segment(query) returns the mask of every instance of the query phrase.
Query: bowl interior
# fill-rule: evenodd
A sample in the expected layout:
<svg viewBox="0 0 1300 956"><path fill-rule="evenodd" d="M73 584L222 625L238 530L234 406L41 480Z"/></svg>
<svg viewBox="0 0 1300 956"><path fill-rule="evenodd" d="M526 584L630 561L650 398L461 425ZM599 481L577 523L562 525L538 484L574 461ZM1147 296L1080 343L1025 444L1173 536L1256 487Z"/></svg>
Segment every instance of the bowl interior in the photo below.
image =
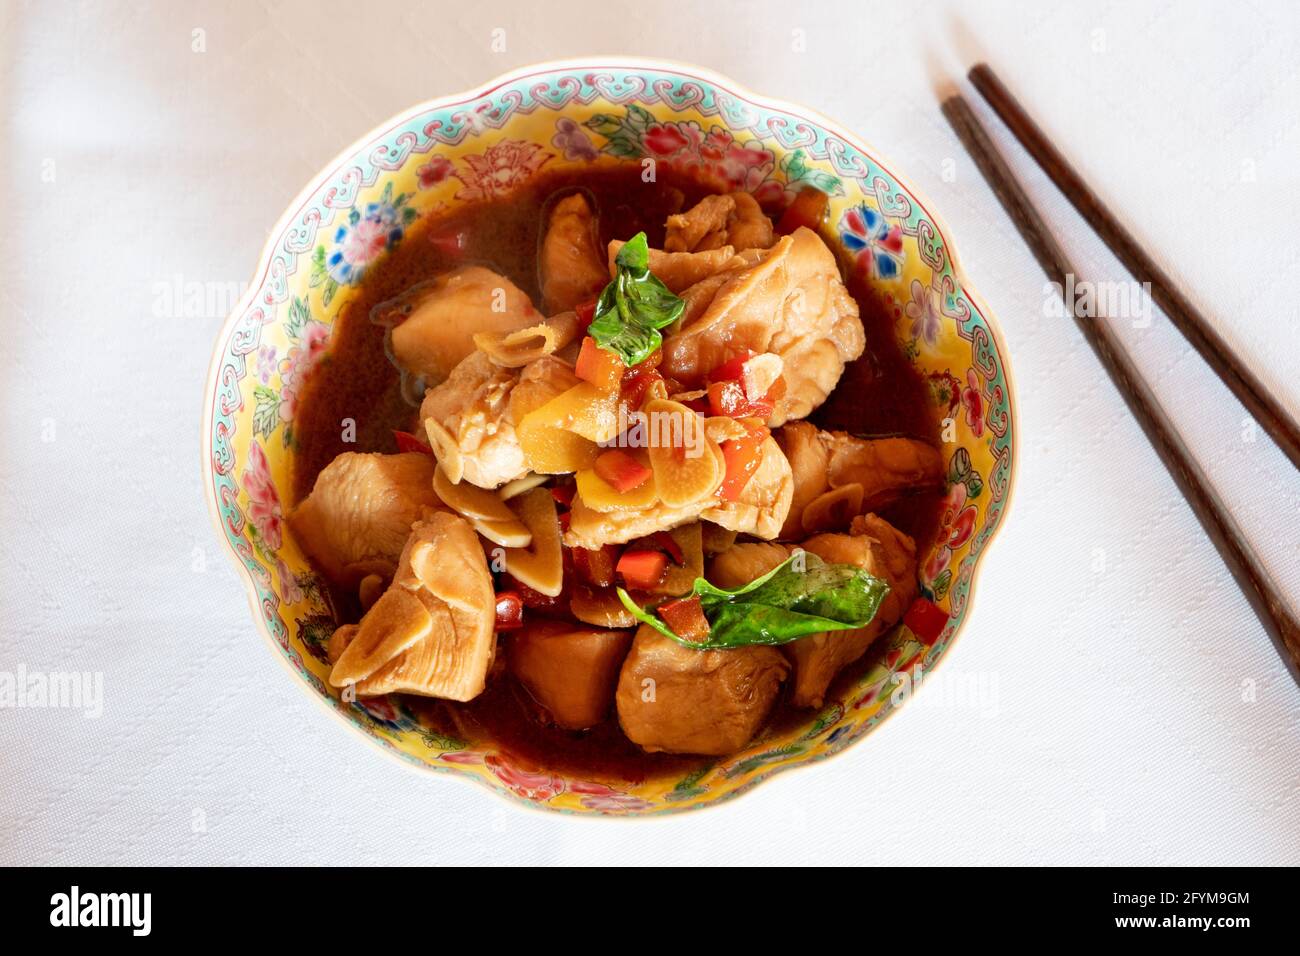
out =
<svg viewBox="0 0 1300 956"><path fill-rule="evenodd" d="M1012 472L1014 428L1005 359L990 320L960 276L947 237L923 202L869 151L829 122L739 90L731 81L692 69L647 65L609 67L587 63L532 68L493 82L482 90L419 107L380 129L340 158L294 204L274 232L249 293L219 337L205 404L205 482L217 522L255 599L260 626L298 677L342 719L394 754L423 767L467 776L502 793L557 811L625 814L658 813L697 807L738 794L776 771L832 756L867 734L906 699L916 669L934 667L966 617L975 567L1004 513ZM723 759L703 758L685 772L661 779L575 778L543 766L532 766L488 741L465 740L429 729L397 698L347 704L327 687L324 645L334 626L319 582L282 518L289 504L297 393L313 364L327 352L332 324L372 264L425 216L469 200L506 194L542 169L643 160L648 157L777 204L807 183L833 194L827 236L845 266L864 274L892 314L902 352L923 377L944 429L948 487L937 543L920 561L922 591L952 615L945 631L928 647L903 625L874 645L864 675L800 725L764 732L742 752Z"/></svg>

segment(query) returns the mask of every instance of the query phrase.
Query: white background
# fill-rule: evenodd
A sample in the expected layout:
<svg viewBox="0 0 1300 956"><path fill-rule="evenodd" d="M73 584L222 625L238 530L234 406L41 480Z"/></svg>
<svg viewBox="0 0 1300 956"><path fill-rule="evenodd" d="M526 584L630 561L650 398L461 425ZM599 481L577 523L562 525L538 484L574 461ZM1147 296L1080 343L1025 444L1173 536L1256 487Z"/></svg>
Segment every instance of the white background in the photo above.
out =
<svg viewBox="0 0 1300 956"><path fill-rule="evenodd" d="M1043 277L942 119L933 86L983 55L1293 413L1300 415L1296 218L1300 208L1300 18L1293 3L981 4L978 13L906 2L833 4L739 3L465 3L36 4L0 5L0 210L0 669L103 671L105 703L98 721L63 710L0 709L0 861L8 863L447 863L451 862L1300 863L1300 695L1256 619L1071 322L1044 317ZM403 108L545 58L618 52L699 62L759 91L813 106L858 131L930 198L948 224L970 277L1001 320L1019 390L1019 473L1008 520L978 578L972 617L937 678L980 677L997 695L949 702L934 686L844 757L779 777L721 808L655 821L577 820L521 810L461 781L403 768L328 719L271 657L209 522L198 475L201 390L221 314L178 314L161 304L159 284L248 280L270 228L297 191L343 147ZM1300 478L1262 433L1252 443L1241 408L1158 313L1150 329L1123 331L1141 366L1288 595L1300 596ZM1085 278L1127 278L1027 159L1013 158ZM505 28L506 53L489 48L495 27Z"/></svg>

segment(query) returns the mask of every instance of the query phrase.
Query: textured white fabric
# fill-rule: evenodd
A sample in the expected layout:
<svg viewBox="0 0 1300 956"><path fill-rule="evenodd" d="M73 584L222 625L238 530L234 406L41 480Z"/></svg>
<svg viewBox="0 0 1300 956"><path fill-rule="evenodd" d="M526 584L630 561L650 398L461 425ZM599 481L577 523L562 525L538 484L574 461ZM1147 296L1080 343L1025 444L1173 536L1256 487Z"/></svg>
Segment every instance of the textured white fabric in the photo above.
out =
<svg viewBox="0 0 1300 956"><path fill-rule="evenodd" d="M1300 414L1300 332L1295 285L1300 184L1300 16L1294 3L980 4L978 16L953 5L736 3L476 4L20 4L0 5L4 231L0 259L0 669L102 671L103 716L51 709L0 709L0 863L87 863L814 862L1157 863L1300 862L1300 691L1070 320L1045 318L1042 275L941 117L932 85L984 53L1096 188L1124 216L1294 414ZM949 226L969 276L1002 321L1019 390L1020 466L1008 523L986 559L968 626L937 677L985 679L978 701L928 688L879 732L831 763L779 777L724 807L656 822L581 821L517 809L466 783L404 769L334 723L287 677L254 630L241 588L210 527L198 476L200 392L223 307L173 308L166 287L244 282L285 203L344 145L403 108L535 60L616 51L703 63L757 90L815 107L858 131L929 197ZM1124 329L1137 360L1287 593L1300 596L1300 478L1262 433L1250 443L1243 411L1158 313L1149 329ZM1025 156L1013 160L1085 278L1127 278Z"/></svg>

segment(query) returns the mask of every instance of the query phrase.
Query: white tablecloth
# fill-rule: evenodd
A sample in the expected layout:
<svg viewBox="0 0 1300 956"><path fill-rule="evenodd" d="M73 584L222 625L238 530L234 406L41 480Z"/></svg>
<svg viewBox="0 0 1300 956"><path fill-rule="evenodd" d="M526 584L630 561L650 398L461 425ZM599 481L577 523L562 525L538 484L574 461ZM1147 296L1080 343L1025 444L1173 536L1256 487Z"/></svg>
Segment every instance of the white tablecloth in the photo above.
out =
<svg viewBox="0 0 1300 956"><path fill-rule="evenodd" d="M984 54L1107 200L1122 213L1293 414L1300 414L1296 217L1300 209L1300 16L1292 3L981 4L978 18L945 5L745 3L468 4L318 3L25 5L6 0L0 10L4 236L0 267L0 670L103 672L103 716L32 707L0 709L0 863L73 863L812 862L1159 863L1300 861L1300 690L1070 320L1044 317L1043 277L940 115L932 86ZM970 277L1001 319L1019 388L1020 470L1009 517L977 584L972 618L939 675L984 681L980 696L922 691L900 716L836 761L780 777L720 809L635 823L568 819L517 809L466 783L404 769L332 722L290 681L254 631L243 592L210 527L198 474L200 398L225 286L249 278L269 228L298 189L345 145L400 109L535 60L617 51L711 66L756 90L813 106L859 131L930 197L950 227ZM1137 360L1287 593L1300 596L1300 477L1158 313L1148 329L1124 329ZM1025 156L1013 159L1085 278L1127 278ZM189 282L203 282L215 301L177 309L166 297ZM505 52L492 52L493 29L504 29Z"/></svg>

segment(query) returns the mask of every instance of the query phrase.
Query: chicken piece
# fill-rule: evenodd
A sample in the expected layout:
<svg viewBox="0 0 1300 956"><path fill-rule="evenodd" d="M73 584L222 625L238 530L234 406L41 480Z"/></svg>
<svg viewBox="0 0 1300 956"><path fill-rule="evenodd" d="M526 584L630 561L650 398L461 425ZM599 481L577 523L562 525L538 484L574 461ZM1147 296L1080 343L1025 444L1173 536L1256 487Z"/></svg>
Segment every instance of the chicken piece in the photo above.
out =
<svg viewBox="0 0 1300 956"><path fill-rule="evenodd" d="M794 486L790 464L776 442L769 436L761 445L762 457L758 466L736 500L719 503L703 511L700 516L727 529L768 539L777 537L787 517L791 504Z"/></svg>
<svg viewBox="0 0 1300 956"><path fill-rule="evenodd" d="M740 749L755 735L769 713L789 668L780 651L768 646L750 646L717 650L701 650L688 647L662 635L646 624L637 631L619 677L616 698L619 721L627 737L647 751L725 756Z"/></svg>
<svg viewBox="0 0 1300 956"><path fill-rule="evenodd" d="M427 391L419 414L439 463L453 482L465 480L481 488L493 489L524 476L529 470L515 429L523 416L579 382L570 367L550 355L537 359L522 368L503 368L493 363L485 353L476 351L460 362L445 381Z"/></svg>
<svg viewBox="0 0 1300 956"><path fill-rule="evenodd" d="M708 502L704 501L675 507L657 501L648 508L599 511L588 506L579 495L572 502L569 527L563 538L565 546L598 550L607 544L628 542L636 538L647 536L662 530L670 530L698 519Z"/></svg>
<svg viewBox="0 0 1300 956"><path fill-rule="evenodd" d="M392 584L365 615L330 672L330 683L337 688L353 686L358 696L376 696L396 691L461 701L471 700L482 692L495 655L495 601L491 576L477 535L463 518L446 512L435 512L415 526L403 552Z"/></svg>
<svg viewBox="0 0 1300 956"><path fill-rule="evenodd" d="M791 422L774 434L791 467L794 486L791 505L780 534L782 538L798 540L809 530L803 517L812 503L827 493L855 484L862 488L860 508L862 512L880 510L908 491L941 488L943 480L942 456L938 449L918 440L900 437L872 439L860 438L841 432L822 431L807 422Z"/></svg>
<svg viewBox="0 0 1300 956"><path fill-rule="evenodd" d="M656 249L649 249L649 270L671 291L678 294L723 270L735 258L735 250L728 245L719 248L701 252L683 252L671 253ZM608 275L613 278L617 274L616 257L625 242L616 240L610 242L608 248Z"/></svg>
<svg viewBox="0 0 1300 956"><path fill-rule="evenodd" d="M780 533L782 539L798 539L802 537L802 515L808 504L830 489L828 477L830 454L827 443L822 440L823 432L808 422L791 422L773 434L791 466L793 486L792 503Z"/></svg>
<svg viewBox="0 0 1300 956"><path fill-rule="evenodd" d="M854 518L850 534L820 534L810 538L800 546L828 562L855 564L888 583L890 590L869 625L859 629L819 633L787 643L782 648L793 667L791 702L797 707L821 707L831 681L842 668L859 659L873 642L900 620L917 595L915 541L874 514Z"/></svg>
<svg viewBox="0 0 1300 956"><path fill-rule="evenodd" d="M544 310L550 315L573 309L579 304L595 298L609 282L606 264L599 251L595 218L583 194L575 193L558 201L551 211L547 229L539 254L540 283Z"/></svg>
<svg viewBox="0 0 1300 956"><path fill-rule="evenodd" d="M713 557L709 564L706 579L717 587L734 589L749 583L777 567L790 556L791 550L789 546L766 542L742 542Z"/></svg>
<svg viewBox="0 0 1300 956"><path fill-rule="evenodd" d="M512 635L509 648L509 665L513 673L558 726L572 730L582 730L600 723L609 712L620 667L630 648L632 637L630 631L594 628L557 621L539 621Z"/></svg>
<svg viewBox="0 0 1300 956"><path fill-rule="evenodd" d="M908 491L940 488L943 483L943 461L939 449L922 441L901 437L862 439L839 432L822 432L822 439L827 445L830 455L827 474L832 489L855 482L863 487L863 511L879 510Z"/></svg>
<svg viewBox="0 0 1300 956"><path fill-rule="evenodd" d="M706 251L730 246L737 250L771 247L774 239L773 226L754 198L746 192L735 192L730 194L707 196L685 213L669 216L666 223L665 251L671 253Z"/></svg>
<svg viewBox="0 0 1300 956"><path fill-rule="evenodd" d="M460 362L475 351L474 333L510 332L539 324L543 319L526 294L506 278L482 266L464 266L442 275L375 309L374 321L392 326L391 343L393 357L406 372L424 379L427 384L436 384L446 379Z"/></svg>
<svg viewBox="0 0 1300 956"><path fill-rule="evenodd" d="M857 306L841 280L833 254L815 233L802 227L769 249L752 256L737 256L722 282L715 276L702 281L717 288L706 305L699 305L702 296L683 293L690 305L678 328L664 339L661 371L688 389L704 387L709 372L746 350L775 353L782 359L786 390L766 423L774 427L792 419L805 417L825 400L838 381L846 363L861 355L866 344Z"/></svg>
<svg viewBox="0 0 1300 956"><path fill-rule="evenodd" d="M331 582L350 591L368 574L392 575L412 526L424 509L441 506L432 486L434 462L427 454L409 453L390 455L347 452L339 455L318 474L312 492L290 512L288 523L299 545Z"/></svg>

